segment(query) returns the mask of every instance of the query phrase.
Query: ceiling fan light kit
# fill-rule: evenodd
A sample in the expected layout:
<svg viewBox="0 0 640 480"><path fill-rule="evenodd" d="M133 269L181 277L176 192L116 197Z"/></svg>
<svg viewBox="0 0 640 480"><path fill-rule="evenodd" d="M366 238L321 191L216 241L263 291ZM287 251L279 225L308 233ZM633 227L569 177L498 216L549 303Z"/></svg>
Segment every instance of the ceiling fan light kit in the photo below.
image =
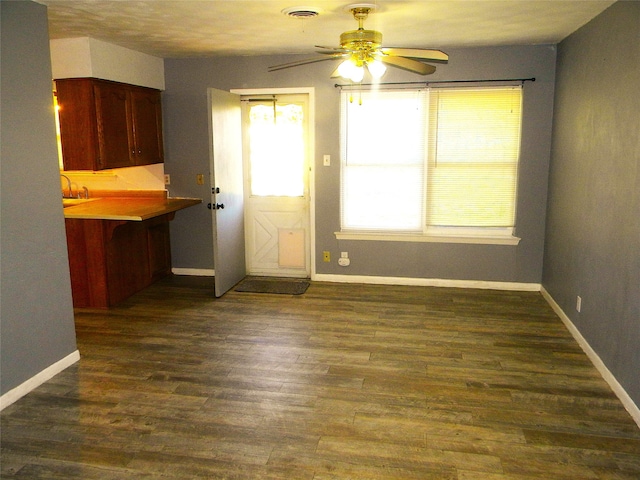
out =
<svg viewBox="0 0 640 480"><path fill-rule="evenodd" d="M354 83L360 83L363 79L367 70L374 80L379 80L386 71L386 65L388 65L422 75L435 73L436 67L423 61L442 63L448 63L448 55L440 50L413 48L382 47L382 33L374 30L366 30L363 25L368 15L376 9L376 5L368 3L349 4L345 9L350 12L358 22L358 29L344 32L340 36L340 48L316 46L321 49L319 53L327 56L323 58L315 58L269 67L270 72L282 69L305 65L327 60L342 60L341 64L334 71L330 77L343 77ZM312 11L312 7L293 7L282 12L293 17L296 9Z"/></svg>
<svg viewBox="0 0 640 480"><path fill-rule="evenodd" d="M364 77L364 66L359 66L357 65L349 59L342 62L336 71L337 73L331 76L339 76L343 78L348 79L355 83L358 83L362 81Z"/></svg>

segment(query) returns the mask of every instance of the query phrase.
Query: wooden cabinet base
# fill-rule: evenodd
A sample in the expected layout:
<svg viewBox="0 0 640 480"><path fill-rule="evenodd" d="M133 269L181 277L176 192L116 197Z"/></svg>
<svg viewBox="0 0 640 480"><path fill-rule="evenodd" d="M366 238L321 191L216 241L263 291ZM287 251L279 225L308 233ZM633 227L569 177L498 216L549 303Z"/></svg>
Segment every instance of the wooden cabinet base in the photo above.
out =
<svg viewBox="0 0 640 480"><path fill-rule="evenodd" d="M174 213L169 213L140 222L130 221L75 219L65 219L74 307L109 308L148 286L171 272L171 263L169 229L169 221L173 219Z"/></svg>

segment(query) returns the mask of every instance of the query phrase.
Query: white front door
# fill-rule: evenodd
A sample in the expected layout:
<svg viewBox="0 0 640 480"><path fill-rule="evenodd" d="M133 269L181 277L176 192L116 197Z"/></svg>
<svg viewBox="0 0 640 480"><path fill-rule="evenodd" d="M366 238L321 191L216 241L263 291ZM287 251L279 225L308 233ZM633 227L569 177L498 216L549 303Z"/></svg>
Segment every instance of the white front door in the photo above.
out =
<svg viewBox="0 0 640 480"><path fill-rule="evenodd" d="M281 95L259 95L242 97L245 186L245 202L246 262L248 275L309 278L311 266L310 241L310 200L309 183L310 155L309 94L285 94Z"/></svg>

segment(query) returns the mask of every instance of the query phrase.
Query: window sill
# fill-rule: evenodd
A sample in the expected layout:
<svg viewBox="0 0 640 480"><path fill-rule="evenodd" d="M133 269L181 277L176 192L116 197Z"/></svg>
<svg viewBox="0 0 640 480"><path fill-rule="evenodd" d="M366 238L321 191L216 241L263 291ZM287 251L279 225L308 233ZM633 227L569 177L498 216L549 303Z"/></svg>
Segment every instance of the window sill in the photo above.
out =
<svg viewBox="0 0 640 480"><path fill-rule="evenodd" d="M518 245L521 239L517 237L509 235L492 236L452 235L443 235L429 234L430 235L413 234L368 232L335 232L336 238L340 240L388 241L401 242L447 243L477 244L496 245Z"/></svg>

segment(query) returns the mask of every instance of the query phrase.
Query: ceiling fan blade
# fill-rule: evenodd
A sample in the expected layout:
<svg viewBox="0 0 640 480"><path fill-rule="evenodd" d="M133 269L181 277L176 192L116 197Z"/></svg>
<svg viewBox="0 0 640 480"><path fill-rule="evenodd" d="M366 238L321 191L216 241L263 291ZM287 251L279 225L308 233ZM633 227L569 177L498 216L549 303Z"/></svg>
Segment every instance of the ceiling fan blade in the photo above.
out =
<svg viewBox="0 0 640 480"><path fill-rule="evenodd" d="M317 53L325 55L345 55L352 52L342 49L336 49L334 50L329 51L323 50L316 50Z"/></svg>
<svg viewBox="0 0 640 480"><path fill-rule="evenodd" d="M423 75L433 74L436 70L436 67L409 58L393 56L381 56L380 60L384 63L406 70Z"/></svg>
<svg viewBox="0 0 640 480"><path fill-rule="evenodd" d="M449 58L447 54L439 50L430 49L408 48L384 47L379 50L386 55L399 56L424 59L434 62L443 63L447 63Z"/></svg>
<svg viewBox="0 0 640 480"><path fill-rule="evenodd" d="M306 59L301 60L278 65L270 66L268 67L268 71L271 72L284 69L310 64L324 61L338 59L343 57L343 54L337 53L330 57L318 57Z"/></svg>
<svg viewBox="0 0 640 480"><path fill-rule="evenodd" d="M345 52L348 51L341 47L329 47L325 46L315 45L314 47L322 50L329 51L334 51Z"/></svg>

